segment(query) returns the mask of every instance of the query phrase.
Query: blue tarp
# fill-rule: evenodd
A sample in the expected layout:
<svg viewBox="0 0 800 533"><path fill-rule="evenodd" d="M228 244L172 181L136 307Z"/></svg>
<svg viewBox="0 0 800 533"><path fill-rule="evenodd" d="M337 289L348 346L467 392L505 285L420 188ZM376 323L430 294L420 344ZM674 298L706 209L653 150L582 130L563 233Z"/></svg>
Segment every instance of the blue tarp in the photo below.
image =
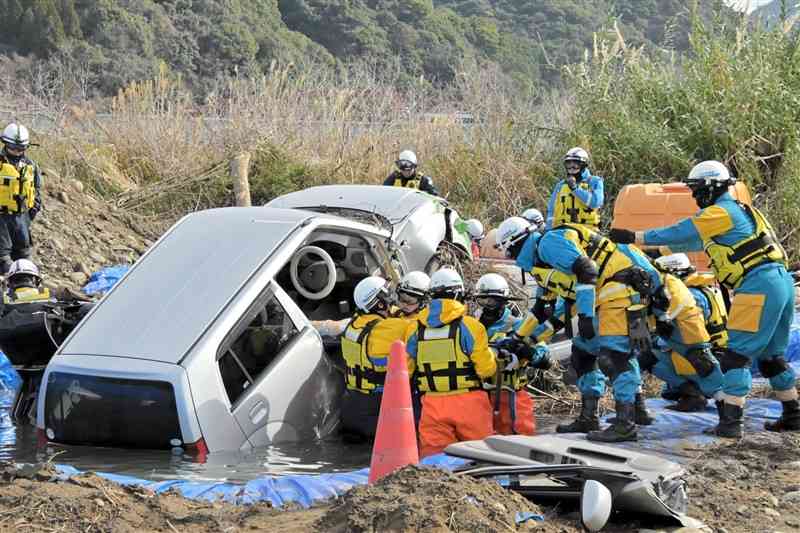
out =
<svg viewBox="0 0 800 533"><path fill-rule="evenodd" d="M129 269L131 265L116 265L101 269L91 275L88 282L82 289L85 294L90 295L98 294L106 292L116 284L125 274Z"/></svg>
<svg viewBox="0 0 800 533"><path fill-rule="evenodd" d="M155 482L128 476L105 473L96 473L102 478L124 485L140 486L160 493L171 490L176 490L186 498L214 501L220 500L236 504L247 504L259 502L268 502L275 506L281 506L287 503L295 503L307 508L317 501L341 495L356 485L364 485L368 482L369 468L365 468L351 472L309 475L265 476L240 484L221 482L211 483L180 480L171 480ZM440 454L423 459L422 464L451 470L468 462L461 459ZM81 472L68 465L56 465L63 480Z"/></svg>

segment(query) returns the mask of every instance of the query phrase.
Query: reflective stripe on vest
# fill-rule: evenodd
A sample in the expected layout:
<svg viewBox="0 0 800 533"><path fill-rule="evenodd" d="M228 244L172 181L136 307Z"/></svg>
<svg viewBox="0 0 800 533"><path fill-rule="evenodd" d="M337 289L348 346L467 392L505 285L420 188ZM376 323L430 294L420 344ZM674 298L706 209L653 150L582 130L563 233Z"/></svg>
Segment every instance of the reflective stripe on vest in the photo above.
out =
<svg viewBox="0 0 800 533"><path fill-rule="evenodd" d="M787 256L771 226L758 210L746 204L735 202L742 208L753 223L755 228L753 235L731 246L725 245L712 238L705 242L705 250L711 261L711 266L718 281L729 289L737 288L747 273L759 266L772 262L787 265Z"/></svg>
<svg viewBox="0 0 800 533"><path fill-rule="evenodd" d="M33 207L35 202L34 167L32 164L22 163L19 168L5 160L0 163L0 213L19 213L27 210Z"/></svg>
<svg viewBox="0 0 800 533"><path fill-rule="evenodd" d="M367 347L369 334L380 320L376 319L369 322L362 329L353 328L353 321L347 326L341 340L343 357L346 365L346 384L348 389L369 392L373 391L384 384L386 370L376 368L368 356Z"/></svg>
<svg viewBox="0 0 800 533"><path fill-rule="evenodd" d="M474 369L474 365L468 355L463 353L460 348L460 329L461 319L456 319L450 324L437 328L427 327L421 324L418 327L417 355L416 359L418 376L417 380L420 391L425 392L449 392L461 390L467 391L480 388L480 381Z"/></svg>
<svg viewBox="0 0 800 533"><path fill-rule="evenodd" d="M8 292L4 293L3 298L4 304L10 304L25 303L50 300L49 288L41 288L39 289L27 287L23 287L14 290L14 291L10 296Z"/></svg>
<svg viewBox="0 0 800 533"><path fill-rule="evenodd" d="M558 193L555 201L553 219L553 227L560 225L569 223L586 225L596 229L599 225L600 219L598 210L590 208L578 198L573 193L567 184L563 183L561 188ZM584 190L589 191L590 187L588 181L581 181L577 186Z"/></svg>

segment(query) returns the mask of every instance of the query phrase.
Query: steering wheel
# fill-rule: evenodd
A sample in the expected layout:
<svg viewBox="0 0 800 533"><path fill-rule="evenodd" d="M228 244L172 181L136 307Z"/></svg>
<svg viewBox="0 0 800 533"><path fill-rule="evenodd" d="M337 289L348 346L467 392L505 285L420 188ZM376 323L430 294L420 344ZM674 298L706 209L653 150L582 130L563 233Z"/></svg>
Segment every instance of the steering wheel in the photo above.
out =
<svg viewBox="0 0 800 533"><path fill-rule="evenodd" d="M298 250L294 255L290 263L289 273L292 284L297 291L304 297L311 300L320 300L326 298L334 289L337 279L336 267L330 255L320 247L309 245ZM311 256L317 256L320 260L314 260Z"/></svg>

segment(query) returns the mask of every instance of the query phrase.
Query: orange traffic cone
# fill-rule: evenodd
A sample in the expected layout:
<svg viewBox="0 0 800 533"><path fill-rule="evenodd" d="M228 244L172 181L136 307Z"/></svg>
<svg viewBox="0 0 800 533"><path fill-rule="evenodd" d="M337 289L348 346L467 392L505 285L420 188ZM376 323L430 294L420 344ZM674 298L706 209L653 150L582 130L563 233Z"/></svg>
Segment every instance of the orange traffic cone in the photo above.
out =
<svg viewBox="0 0 800 533"><path fill-rule="evenodd" d="M373 483L379 479L404 466L419 463L419 457L413 411L405 345L402 341L395 341L391 346L386 376L372 453L369 477L369 483Z"/></svg>

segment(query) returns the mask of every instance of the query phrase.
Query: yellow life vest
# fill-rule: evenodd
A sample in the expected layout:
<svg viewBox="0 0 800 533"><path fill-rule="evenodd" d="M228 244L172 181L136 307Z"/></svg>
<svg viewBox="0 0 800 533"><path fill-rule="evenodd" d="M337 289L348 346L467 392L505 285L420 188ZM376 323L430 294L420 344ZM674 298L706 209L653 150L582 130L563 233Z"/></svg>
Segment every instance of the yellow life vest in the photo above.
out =
<svg viewBox="0 0 800 533"><path fill-rule="evenodd" d="M368 356L367 347L369 335L373 328L379 323L381 319L375 319L365 324L363 328L354 328L354 319L346 328L341 339L342 351L346 366L345 378L347 389L369 393L382 386L385 380L386 367L376 367Z"/></svg>
<svg viewBox="0 0 800 533"><path fill-rule="evenodd" d="M553 221L552 226L556 227L563 224L579 224L589 226L595 230L599 226L600 218L598 210L589 207L577 197L564 181L557 194L554 205ZM582 180L577 186L582 189L589 191L590 187L588 181Z"/></svg>
<svg viewBox="0 0 800 533"><path fill-rule="evenodd" d="M9 294L10 291L6 291L3 295L3 300L5 304L29 303L29 302L46 301L51 299L48 288L40 288L22 287L16 289Z"/></svg>
<svg viewBox="0 0 800 533"><path fill-rule="evenodd" d="M19 213L34 207L35 199L35 186L34 181L35 169L33 164L22 161L18 167L4 159L0 159L0 213Z"/></svg>
<svg viewBox="0 0 800 533"><path fill-rule="evenodd" d="M428 327L420 323L417 332L418 337L416 362L417 368L417 382L420 392L450 392L476 390L482 386L470 357L461 350L460 341L460 329L461 319L457 319L450 323L438 328Z"/></svg>
<svg viewBox="0 0 800 533"><path fill-rule="evenodd" d="M711 261L711 266L718 281L726 287L732 290L738 287L745 275L757 267L766 263L773 262L787 265L787 256L770 224L758 210L746 204L736 202L754 223L755 230L752 236L746 238L731 246L722 244L713 238L705 242L705 250Z"/></svg>
<svg viewBox="0 0 800 533"><path fill-rule="evenodd" d="M715 279L710 275L705 275L695 274L688 277L684 281L687 287L699 289L702 292L709 306L710 312L708 319L706 321L706 328L711 339L712 344L716 347L723 348L727 346L728 337L727 326L727 321L728 315L723 296L721 291L718 287L714 286Z"/></svg>
<svg viewBox="0 0 800 533"><path fill-rule="evenodd" d="M419 189L421 181L419 174L416 174L404 182L403 176L399 174L395 176L395 177L392 185L396 187L404 187L416 189Z"/></svg>
<svg viewBox="0 0 800 533"><path fill-rule="evenodd" d="M563 224L550 230L565 229L570 230L564 233L565 237L575 243L590 258L595 262L598 268L598 278L597 287L602 289L598 294L597 303L632 296L635 290L620 283L611 282L610 278L619 272L633 266L633 262L623 254L617 253L617 245L610 240L586 226L578 224ZM533 275L539 285L567 300L575 300L575 287L576 279L574 274L567 274L540 262L532 270ZM613 286L605 287L607 283L613 283Z"/></svg>

